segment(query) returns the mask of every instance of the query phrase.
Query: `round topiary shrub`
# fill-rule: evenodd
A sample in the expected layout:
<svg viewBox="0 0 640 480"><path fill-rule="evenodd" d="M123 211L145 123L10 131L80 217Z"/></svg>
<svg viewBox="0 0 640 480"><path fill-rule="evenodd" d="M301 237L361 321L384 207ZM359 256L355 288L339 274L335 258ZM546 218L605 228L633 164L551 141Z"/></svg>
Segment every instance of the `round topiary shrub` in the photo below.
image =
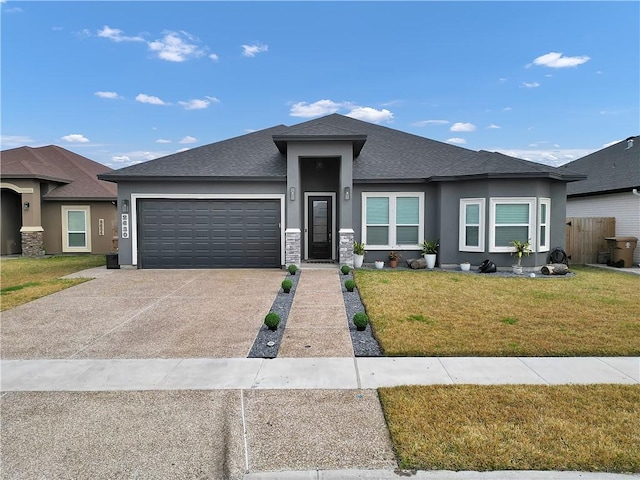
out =
<svg viewBox="0 0 640 480"><path fill-rule="evenodd" d="M344 284L347 291L349 292L353 292L355 287L355 283L354 280L348 279L350 280L346 280Z"/></svg>
<svg viewBox="0 0 640 480"><path fill-rule="evenodd" d="M353 318L353 322L356 327L358 331L364 331L369 321L367 314L363 312L359 312L355 314Z"/></svg>
<svg viewBox="0 0 640 480"><path fill-rule="evenodd" d="M281 286L283 290L285 293L289 293L293 285L293 282L289 279L284 279L281 284Z"/></svg>
<svg viewBox="0 0 640 480"><path fill-rule="evenodd" d="M298 268L295 264L290 264L287 269L288 271L291 275L295 275Z"/></svg>
<svg viewBox="0 0 640 480"><path fill-rule="evenodd" d="M344 265L341 267L341 271L344 275L348 275L351 269L350 268L348 265Z"/></svg>
<svg viewBox="0 0 640 480"><path fill-rule="evenodd" d="M280 322L280 318L278 314L273 312L269 312L265 317L264 323L266 324L269 329L273 331L277 330L278 325Z"/></svg>

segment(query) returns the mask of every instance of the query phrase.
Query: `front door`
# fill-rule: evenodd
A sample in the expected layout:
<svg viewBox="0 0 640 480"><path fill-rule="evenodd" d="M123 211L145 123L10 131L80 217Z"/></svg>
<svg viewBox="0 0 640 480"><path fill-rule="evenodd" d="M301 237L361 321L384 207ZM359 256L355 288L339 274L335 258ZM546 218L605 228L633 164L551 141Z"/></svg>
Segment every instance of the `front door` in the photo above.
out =
<svg viewBox="0 0 640 480"><path fill-rule="evenodd" d="M308 196L308 202L309 248L308 257L311 259L332 259L331 247L332 243L332 198L329 196Z"/></svg>

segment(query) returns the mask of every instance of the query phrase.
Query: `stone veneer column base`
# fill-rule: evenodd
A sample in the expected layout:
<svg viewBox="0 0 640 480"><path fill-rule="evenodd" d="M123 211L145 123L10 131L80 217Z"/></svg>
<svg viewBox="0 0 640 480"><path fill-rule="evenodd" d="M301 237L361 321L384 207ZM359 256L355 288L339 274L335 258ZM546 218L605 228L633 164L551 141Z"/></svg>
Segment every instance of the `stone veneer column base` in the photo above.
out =
<svg viewBox="0 0 640 480"><path fill-rule="evenodd" d="M296 264L294 265L300 266L301 260L301 229L285 229L285 265Z"/></svg>
<svg viewBox="0 0 640 480"><path fill-rule="evenodd" d="M354 230L350 229L340 229L339 234L339 261L340 265L347 265L353 268L354 264L354 256L353 252L354 234L355 236Z"/></svg>
<svg viewBox="0 0 640 480"><path fill-rule="evenodd" d="M22 255L28 257L39 257L43 256L43 231L21 231L21 237Z"/></svg>

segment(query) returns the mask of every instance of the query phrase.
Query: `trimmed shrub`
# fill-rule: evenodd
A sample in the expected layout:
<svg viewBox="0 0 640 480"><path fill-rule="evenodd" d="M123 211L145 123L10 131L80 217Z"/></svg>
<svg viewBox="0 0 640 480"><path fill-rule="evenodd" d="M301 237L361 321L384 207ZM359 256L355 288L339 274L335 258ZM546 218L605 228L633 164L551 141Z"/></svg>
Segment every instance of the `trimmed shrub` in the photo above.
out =
<svg viewBox="0 0 640 480"><path fill-rule="evenodd" d="M354 280L348 279L350 280L346 280L344 284L347 291L349 292L353 292L355 287L355 283Z"/></svg>
<svg viewBox="0 0 640 480"><path fill-rule="evenodd" d="M273 331L277 330L278 325L280 322L280 318L278 314L273 312L269 312L265 317L264 323L266 324L269 329Z"/></svg>
<svg viewBox="0 0 640 480"><path fill-rule="evenodd" d="M289 293L293 285L293 282L289 279L284 279L281 284L281 286L285 293Z"/></svg>
<svg viewBox="0 0 640 480"><path fill-rule="evenodd" d="M350 268L348 265L344 265L341 267L341 271L344 275L348 275L351 269Z"/></svg>
<svg viewBox="0 0 640 480"><path fill-rule="evenodd" d="M291 275L295 275L298 268L295 264L290 264L287 269L288 271Z"/></svg>
<svg viewBox="0 0 640 480"><path fill-rule="evenodd" d="M355 314L353 318L353 322L356 327L358 331L364 331L369 321L369 319L366 313L362 312L359 312Z"/></svg>

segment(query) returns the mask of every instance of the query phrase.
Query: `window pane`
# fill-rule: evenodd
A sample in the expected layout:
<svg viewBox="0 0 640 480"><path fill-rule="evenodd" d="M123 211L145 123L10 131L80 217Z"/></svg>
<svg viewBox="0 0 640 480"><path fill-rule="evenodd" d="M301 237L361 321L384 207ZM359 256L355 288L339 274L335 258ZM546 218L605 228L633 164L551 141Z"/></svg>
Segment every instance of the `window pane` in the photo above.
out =
<svg viewBox="0 0 640 480"><path fill-rule="evenodd" d="M524 242L528 241L529 236L528 233L528 226L505 226L503 227L496 227L495 232L495 245L498 247L511 247L510 242L513 240L518 240Z"/></svg>
<svg viewBox="0 0 640 480"><path fill-rule="evenodd" d="M388 227L384 226L385 227L367 227L367 245L389 245L388 236Z"/></svg>
<svg viewBox="0 0 640 480"><path fill-rule="evenodd" d="M398 226L396 232L396 240L398 245L414 245L418 244L418 226Z"/></svg>
<svg viewBox="0 0 640 480"><path fill-rule="evenodd" d="M541 226L540 229L540 245L542 246L546 246L546 226Z"/></svg>
<svg viewBox="0 0 640 480"><path fill-rule="evenodd" d="M86 235L83 233L69 233L68 236L68 241L69 247L86 247Z"/></svg>
<svg viewBox="0 0 640 480"><path fill-rule="evenodd" d="M546 209L547 205L543 203L543 204L540 205L541 210L540 211L540 222L544 224L546 223Z"/></svg>
<svg viewBox="0 0 640 480"><path fill-rule="evenodd" d="M496 204L496 224L529 224L529 204Z"/></svg>
<svg viewBox="0 0 640 480"><path fill-rule="evenodd" d="M378 225L382 224L384 225L389 223L389 197L368 197L367 202L366 223L370 225ZM385 246L388 243L384 243Z"/></svg>
<svg viewBox="0 0 640 480"><path fill-rule="evenodd" d="M466 226L466 237L465 246L472 246L476 247L479 246L479 226Z"/></svg>
<svg viewBox="0 0 640 480"><path fill-rule="evenodd" d="M396 223L400 225L415 225L419 224L419 199L416 197L398 197L396 201ZM413 243L417 243L417 241Z"/></svg>
<svg viewBox="0 0 640 480"><path fill-rule="evenodd" d="M480 204L467 204L466 207L466 219L465 223L468 224L478 225L480 222Z"/></svg>
<svg viewBox="0 0 640 480"><path fill-rule="evenodd" d="M85 231L85 211L68 211L68 231L83 232Z"/></svg>

